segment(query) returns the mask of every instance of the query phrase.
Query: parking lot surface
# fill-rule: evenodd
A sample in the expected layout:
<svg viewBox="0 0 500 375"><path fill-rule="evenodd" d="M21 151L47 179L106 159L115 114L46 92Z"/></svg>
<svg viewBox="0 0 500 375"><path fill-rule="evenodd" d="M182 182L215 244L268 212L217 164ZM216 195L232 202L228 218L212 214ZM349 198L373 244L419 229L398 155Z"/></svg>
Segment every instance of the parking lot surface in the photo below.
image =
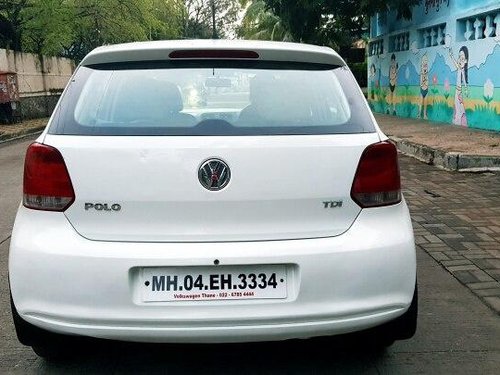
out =
<svg viewBox="0 0 500 375"><path fill-rule="evenodd" d="M344 347L341 343L322 340L244 345L192 345L176 346L109 343L96 345L94 350L62 363L54 364L41 360L30 349L19 344L15 336L10 313L7 273L8 245L16 210L21 197L22 168L24 153L30 139L0 146L0 373L165 373L174 374L273 373L302 374L306 373L399 374L497 374L500 367L500 336L499 295L500 264L500 174L463 174L443 171L403 156L401 162L404 189L412 214L416 236L420 301L419 328L413 339L396 343L384 352L362 347Z"/></svg>

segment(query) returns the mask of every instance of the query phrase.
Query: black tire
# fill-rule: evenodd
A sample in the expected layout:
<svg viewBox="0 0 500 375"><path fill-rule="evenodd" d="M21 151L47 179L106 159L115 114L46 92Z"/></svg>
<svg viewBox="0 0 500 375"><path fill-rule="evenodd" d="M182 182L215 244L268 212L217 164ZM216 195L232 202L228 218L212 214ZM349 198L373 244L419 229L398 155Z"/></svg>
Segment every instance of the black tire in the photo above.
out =
<svg viewBox="0 0 500 375"><path fill-rule="evenodd" d="M416 283L411 304L409 308L406 313L392 322L390 329L392 333L395 340L403 340L412 338L415 334L417 329L418 307L418 287Z"/></svg>
<svg viewBox="0 0 500 375"><path fill-rule="evenodd" d="M41 329L23 320L17 311L11 295L10 299L12 316L18 340L24 345L31 346L34 352L39 356L47 360L57 360L68 359L77 352L78 343L75 338L69 336L61 335Z"/></svg>
<svg viewBox="0 0 500 375"><path fill-rule="evenodd" d="M37 327L23 320L17 311L13 301L12 296L10 296L10 300L11 310L13 321L17 337L21 344L28 346L31 346L34 341L43 337L43 332Z"/></svg>
<svg viewBox="0 0 500 375"><path fill-rule="evenodd" d="M74 346L68 344L64 342L51 342L47 342L43 344L32 345L32 350L40 357L47 361L52 362L61 362L72 359L76 355L77 351L74 350Z"/></svg>
<svg viewBox="0 0 500 375"><path fill-rule="evenodd" d="M412 338L416 332L417 327L418 307L418 288L416 283L412 300L412 301L408 310L400 317L379 327L375 328L374 336L374 340L379 341L381 345L386 347L391 345L397 340L404 340Z"/></svg>

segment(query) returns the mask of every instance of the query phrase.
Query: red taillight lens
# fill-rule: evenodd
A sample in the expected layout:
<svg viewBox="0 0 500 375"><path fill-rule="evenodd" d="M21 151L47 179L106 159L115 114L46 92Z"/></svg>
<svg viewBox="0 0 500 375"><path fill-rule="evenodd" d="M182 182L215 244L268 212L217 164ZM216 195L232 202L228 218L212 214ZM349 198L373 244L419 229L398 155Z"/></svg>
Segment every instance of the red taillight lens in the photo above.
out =
<svg viewBox="0 0 500 375"><path fill-rule="evenodd" d="M69 207L73 202L75 198L73 187L63 158L59 151L53 147L37 143L33 143L28 148L26 155L24 170L23 199L23 203L25 207L39 210L58 211L63 211Z"/></svg>
<svg viewBox="0 0 500 375"><path fill-rule="evenodd" d="M354 201L363 208L389 205L401 202L401 187L398 160L396 147L392 143L386 142L380 142L369 146L365 149L360 159L354 180L351 190L351 196Z"/></svg>

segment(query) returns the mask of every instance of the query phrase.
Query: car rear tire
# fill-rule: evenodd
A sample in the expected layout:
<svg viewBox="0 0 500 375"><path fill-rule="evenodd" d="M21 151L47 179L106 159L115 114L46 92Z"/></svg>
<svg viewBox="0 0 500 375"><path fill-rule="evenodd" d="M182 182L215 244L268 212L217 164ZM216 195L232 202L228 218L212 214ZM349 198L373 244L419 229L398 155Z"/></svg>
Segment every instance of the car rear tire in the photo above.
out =
<svg viewBox="0 0 500 375"><path fill-rule="evenodd" d="M73 347L62 343L48 342L46 343L32 346L32 350L40 357L47 361L52 362L59 362L70 359L74 356L76 352Z"/></svg>
<svg viewBox="0 0 500 375"><path fill-rule="evenodd" d="M34 352L39 356L47 360L60 360L69 358L79 350L75 350L78 344L74 338L67 336L61 335L41 329L25 321L18 313L11 295L10 299L12 316L18 340L24 345L31 346Z"/></svg>
<svg viewBox="0 0 500 375"><path fill-rule="evenodd" d="M10 300L11 310L13 321L17 337L21 344L29 346L37 339L43 335L40 329L36 327L22 319L17 310L15 306L11 295Z"/></svg>
<svg viewBox="0 0 500 375"><path fill-rule="evenodd" d="M395 340L402 340L412 338L416 332L417 328L418 308L418 287L416 283L412 301L409 308L406 313L394 321L392 323L390 330L392 333Z"/></svg>
<svg viewBox="0 0 500 375"><path fill-rule="evenodd" d="M412 338L416 332L417 327L418 309L418 288L416 283L415 285L414 294L409 308L403 315L392 321L375 329L374 340L379 341L382 346L388 347L398 340L404 340Z"/></svg>
<svg viewBox="0 0 500 375"><path fill-rule="evenodd" d="M394 320L377 327L372 328L368 330L352 334L352 338L355 345L360 345L364 347L368 347L374 349L384 349L392 345L395 341L408 339L414 336L417 327L418 305L418 289L416 284L414 291L412 301L407 311L402 315Z"/></svg>

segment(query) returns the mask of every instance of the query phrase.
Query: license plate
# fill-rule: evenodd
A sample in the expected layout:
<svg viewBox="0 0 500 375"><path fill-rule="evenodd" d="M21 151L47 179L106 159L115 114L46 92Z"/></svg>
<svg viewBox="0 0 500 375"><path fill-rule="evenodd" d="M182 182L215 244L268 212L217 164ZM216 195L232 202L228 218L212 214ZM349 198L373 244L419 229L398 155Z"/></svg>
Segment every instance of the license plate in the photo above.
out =
<svg viewBox="0 0 500 375"><path fill-rule="evenodd" d="M287 297L286 265L252 265L250 266L186 267L173 267L143 268L141 274L141 295L144 302L222 300L257 299L283 299Z"/></svg>

